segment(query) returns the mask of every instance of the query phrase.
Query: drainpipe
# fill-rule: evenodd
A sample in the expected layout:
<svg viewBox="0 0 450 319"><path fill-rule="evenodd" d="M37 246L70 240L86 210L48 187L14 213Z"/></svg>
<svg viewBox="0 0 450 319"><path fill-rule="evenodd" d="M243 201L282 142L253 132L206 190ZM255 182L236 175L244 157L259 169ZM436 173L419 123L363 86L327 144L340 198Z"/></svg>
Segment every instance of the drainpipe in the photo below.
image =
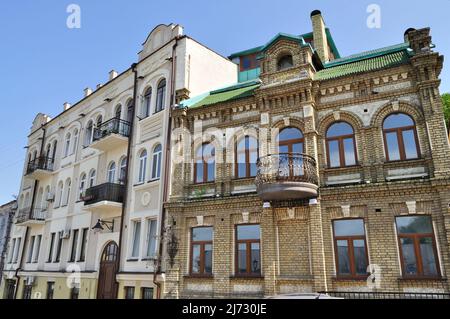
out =
<svg viewBox="0 0 450 319"><path fill-rule="evenodd" d="M161 284L157 280L157 274L161 273L161 267L163 251L163 243L162 236L164 232L165 219L166 213L166 209L164 205L167 201L168 195L168 191L167 191L169 179L170 171L170 152L171 144L172 108L175 104L176 66L176 49L180 38L179 36L175 38L175 43L172 48L172 55L171 60L172 64L171 69L171 85L170 98L169 115L167 133L166 137L165 160L164 182L163 195L163 204L160 227L160 237L159 248L156 266L154 270L153 282L157 288L157 299L161 299Z"/></svg>
<svg viewBox="0 0 450 319"><path fill-rule="evenodd" d="M122 250L122 240L124 227L124 223L127 206L128 198L129 172L131 166L131 151L133 140L134 129L135 115L137 96L137 84L138 80L137 65L136 63L132 63L131 69L134 74L133 100L133 107L131 120L130 127L129 139L128 143L126 159L127 163L127 167L125 171L124 184L125 191L124 194L123 201L121 218L119 236L119 240L118 247L119 245L118 254L118 266L116 272L116 277L120 271L121 264ZM118 297L118 290L117 293L117 299Z"/></svg>
<svg viewBox="0 0 450 319"><path fill-rule="evenodd" d="M21 253L20 262L18 267L15 272L15 276L17 280L16 286L14 294L14 299L17 299L17 294L21 276L17 273L22 270L23 266L25 252L26 244L28 240L29 228L27 225L26 228L25 235L23 243L23 248ZM32 216L35 204L35 200L38 186L39 183L37 179L34 182L34 186L31 204L30 208L29 219ZM45 142L46 132L44 125L42 125L43 134L42 136L40 153L40 157L44 156L43 155Z"/></svg>

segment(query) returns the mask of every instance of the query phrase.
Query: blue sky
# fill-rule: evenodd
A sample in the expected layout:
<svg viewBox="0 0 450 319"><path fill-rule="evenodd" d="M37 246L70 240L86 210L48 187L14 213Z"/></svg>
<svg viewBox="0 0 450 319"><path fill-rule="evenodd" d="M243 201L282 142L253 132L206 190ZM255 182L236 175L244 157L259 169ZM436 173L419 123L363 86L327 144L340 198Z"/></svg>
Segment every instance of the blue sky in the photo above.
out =
<svg viewBox="0 0 450 319"><path fill-rule="evenodd" d="M54 116L60 112L65 101L75 103L82 97L84 88L106 82L110 69L122 71L135 62L142 43L155 25L162 23L179 23L185 27L185 33L225 56L231 53L264 44L279 32L298 34L311 32L310 11L320 9L342 56L403 42L403 32L410 27L431 27L436 50L450 58L450 41L448 40L450 1L412 1L400 0L344 1L326 0L302 1L284 1L192 0L186 1L120 0L45 0L0 1L0 38L2 42L0 53L0 108L1 112L0 141L0 204L10 200L19 190L28 132L36 113L41 112ZM73 3L81 6L81 29L68 29L66 25L66 7ZM379 4L381 11L381 29L371 29L367 27L367 7L371 4ZM441 93L450 91L450 66L447 58L442 75Z"/></svg>

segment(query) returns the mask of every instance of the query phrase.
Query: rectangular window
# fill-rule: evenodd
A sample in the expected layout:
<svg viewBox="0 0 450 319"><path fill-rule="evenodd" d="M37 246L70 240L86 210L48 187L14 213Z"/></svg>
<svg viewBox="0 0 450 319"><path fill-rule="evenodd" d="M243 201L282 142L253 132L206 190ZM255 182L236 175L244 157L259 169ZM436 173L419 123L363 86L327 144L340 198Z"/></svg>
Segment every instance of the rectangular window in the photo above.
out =
<svg viewBox="0 0 450 319"><path fill-rule="evenodd" d="M124 287L125 291L125 299L134 299L134 297L135 287Z"/></svg>
<svg viewBox="0 0 450 319"><path fill-rule="evenodd" d="M6 279L6 288L5 299L14 299L15 288L16 286L16 282L17 281L8 279L7 281Z"/></svg>
<svg viewBox="0 0 450 319"><path fill-rule="evenodd" d="M255 276L260 275L261 271L260 246L260 225L237 225L236 228L236 271L237 275L242 275Z"/></svg>
<svg viewBox="0 0 450 319"><path fill-rule="evenodd" d="M133 221L133 234L132 249L132 253L131 257L134 258L139 258L140 245L141 229L141 221Z"/></svg>
<svg viewBox="0 0 450 319"><path fill-rule="evenodd" d="M440 272L436 245L431 216L406 216L396 218L396 224L397 228L403 274L406 277L440 277Z"/></svg>
<svg viewBox="0 0 450 319"><path fill-rule="evenodd" d="M368 257L367 256L364 223L364 219L349 219L345 220L338 220L333 222L336 267L337 271L337 276L344 277L350 277L355 278L367 276Z"/></svg>
<svg viewBox="0 0 450 319"><path fill-rule="evenodd" d="M32 295L32 286L30 285L24 285L22 299L26 299L27 300L31 299Z"/></svg>
<svg viewBox="0 0 450 319"><path fill-rule="evenodd" d="M32 262L33 252L35 240L35 236L31 236L29 245L28 250L27 263L31 263Z"/></svg>
<svg viewBox="0 0 450 319"><path fill-rule="evenodd" d="M13 263L17 263L19 258L19 254L21 242L21 238L17 238L14 252L14 256Z"/></svg>
<svg viewBox="0 0 450 319"><path fill-rule="evenodd" d="M56 249L56 253L54 261L55 263L60 262L60 259L62 247L63 241L63 232L61 231L59 232L58 233L58 237Z"/></svg>
<svg viewBox="0 0 450 319"><path fill-rule="evenodd" d="M241 72L244 71L257 68L259 67L259 61L257 58L257 54L250 54L252 55L248 55L240 57L240 70Z"/></svg>
<svg viewBox="0 0 450 319"><path fill-rule="evenodd" d="M148 220L147 227L147 247L146 256L149 257L154 257L156 253L156 246L157 236L156 238L157 230L157 220Z"/></svg>
<svg viewBox="0 0 450 319"><path fill-rule="evenodd" d="M16 238L12 239L12 245L11 243L8 259L8 263L12 263L14 255L16 242Z"/></svg>
<svg viewBox="0 0 450 319"><path fill-rule="evenodd" d="M191 236L191 275L212 275L212 265L213 243L213 227L197 227L192 229Z"/></svg>
<svg viewBox="0 0 450 319"><path fill-rule="evenodd" d="M51 233L51 237L50 241L49 252L47 262L51 262L53 258L53 253L55 237L56 233Z"/></svg>
<svg viewBox="0 0 450 319"><path fill-rule="evenodd" d="M75 262L76 258L78 242L78 236L79 230L73 230L72 235L72 245L71 249L70 262Z"/></svg>
<svg viewBox="0 0 450 319"><path fill-rule="evenodd" d="M53 299L54 291L55 282L47 282L47 290L46 299Z"/></svg>
<svg viewBox="0 0 450 319"><path fill-rule="evenodd" d="M81 245L79 260L80 262L84 262L85 261L86 253L87 240L88 228L85 228L82 230Z"/></svg>
<svg viewBox="0 0 450 319"><path fill-rule="evenodd" d="M153 299L153 290L154 292L153 288L149 288L146 287L142 288L141 294L141 298L144 299Z"/></svg>
<svg viewBox="0 0 450 319"><path fill-rule="evenodd" d="M42 235L38 235L36 238L34 251L33 256L33 263L37 263L39 258L41 243L42 239Z"/></svg>

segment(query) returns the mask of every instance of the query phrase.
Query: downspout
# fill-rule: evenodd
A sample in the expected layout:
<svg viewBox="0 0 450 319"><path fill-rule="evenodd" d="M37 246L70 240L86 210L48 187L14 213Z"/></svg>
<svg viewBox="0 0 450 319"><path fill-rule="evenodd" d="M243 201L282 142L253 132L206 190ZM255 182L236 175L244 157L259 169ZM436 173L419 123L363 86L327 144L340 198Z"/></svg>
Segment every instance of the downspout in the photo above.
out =
<svg viewBox="0 0 450 319"><path fill-rule="evenodd" d="M137 64L133 63L131 67L133 74L134 72L133 97L133 105L132 116L130 126L130 130L128 144L126 158L127 163L127 167L125 171L124 184L125 190L123 200L122 211L120 225L118 249L118 259L117 257L118 266L116 270L116 277L120 271L121 264L122 250L123 233L124 229L124 223L127 206L128 199L129 171L132 165L130 165L131 153L132 146L133 140L134 129L135 115L137 96L137 83L138 81ZM117 293L117 299L118 297L118 290Z"/></svg>
<svg viewBox="0 0 450 319"><path fill-rule="evenodd" d="M20 282L21 277L18 273L22 270L24 259L26 244L28 240L29 228L27 225L26 228L25 235L23 243L23 248L21 253L20 262L18 267L15 272L15 276L17 280L16 286L14 294L14 299L17 299L17 294ZM30 214L29 218L31 218L34 209L35 203L35 199L38 186L39 183L38 180L35 180L30 210ZM42 125L43 134L42 136L40 153L40 157L44 156L43 155L45 142L46 132L44 125Z"/></svg>
<svg viewBox="0 0 450 319"><path fill-rule="evenodd" d="M170 98L169 113L167 133L166 138L165 159L165 163L164 165L165 169L164 174L163 203L160 227L160 240L159 245L158 258L156 266L154 270L153 282L157 289L157 299L161 299L161 284L157 280L157 274L161 273L161 269L163 250L164 247L163 242L163 236L165 223L166 209L164 205L167 201L168 195L168 191L167 191L170 173L170 159L171 151L170 153L171 144L172 108L175 103L175 96L176 74L176 49L180 38L179 36L175 38L175 43L172 48L172 55L171 60L172 64L171 69L171 85Z"/></svg>

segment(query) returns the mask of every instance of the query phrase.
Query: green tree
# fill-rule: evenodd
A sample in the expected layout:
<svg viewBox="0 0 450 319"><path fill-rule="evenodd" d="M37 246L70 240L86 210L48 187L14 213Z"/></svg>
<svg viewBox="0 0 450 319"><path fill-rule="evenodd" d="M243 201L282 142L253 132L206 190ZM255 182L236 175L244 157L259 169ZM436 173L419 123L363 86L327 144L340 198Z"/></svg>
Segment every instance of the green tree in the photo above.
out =
<svg viewBox="0 0 450 319"><path fill-rule="evenodd" d="M450 129L450 93L444 93L441 98L442 98L442 102L444 111L445 120L447 125L447 129Z"/></svg>

